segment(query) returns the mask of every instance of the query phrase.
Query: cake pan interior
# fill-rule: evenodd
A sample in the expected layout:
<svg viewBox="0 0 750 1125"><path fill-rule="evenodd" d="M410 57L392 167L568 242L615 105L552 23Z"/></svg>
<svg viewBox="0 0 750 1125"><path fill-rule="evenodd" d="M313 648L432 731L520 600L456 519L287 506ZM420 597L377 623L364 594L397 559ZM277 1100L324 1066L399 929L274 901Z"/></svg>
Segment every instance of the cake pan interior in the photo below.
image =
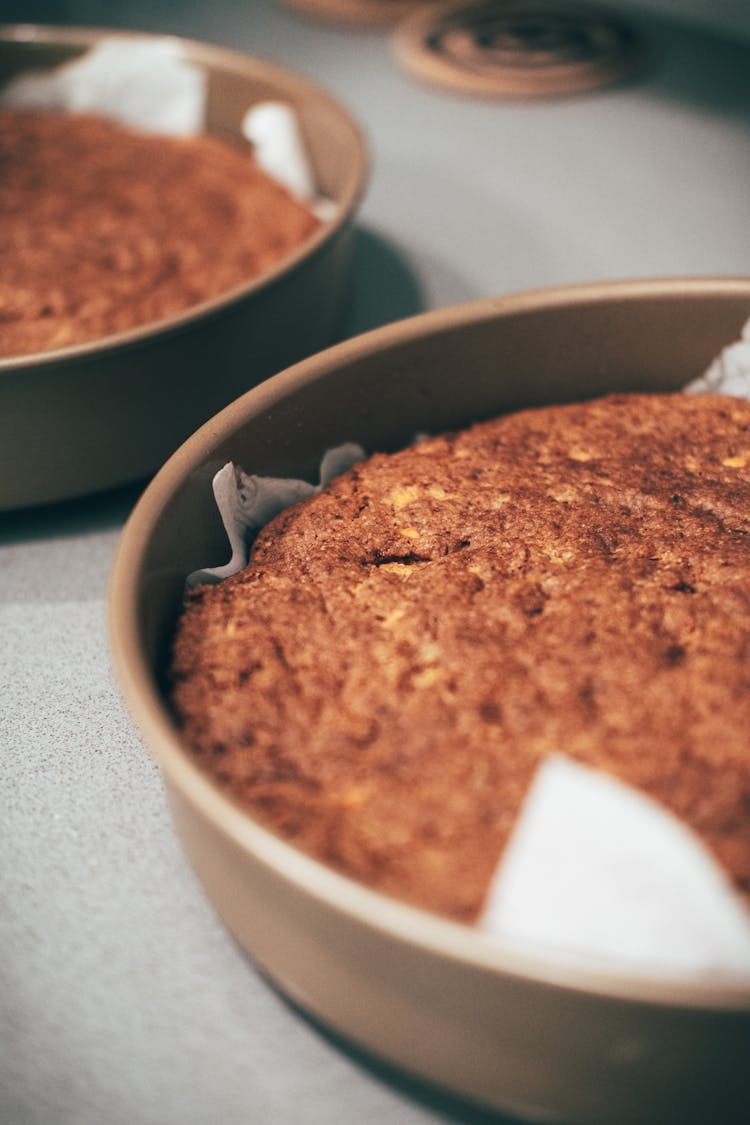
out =
<svg viewBox="0 0 750 1125"><path fill-rule="evenodd" d="M750 988L744 983L693 982L562 964L551 954L503 949L487 936L375 894L313 861L258 826L200 773L183 748L164 693L165 659L187 572L226 561L229 551L211 496L210 478L229 459L256 473L315 476L324 449L344 440L358 440L370 451L400 447L420 431L438 432L522 406L581 399L612 391L675 391L700 372L723 346L735 340L750 313L750 280L698 279L614 283L515 295L420 316L339 345L292 368L242 397L186 442L152 482L126 527L113 573L110 597L110 630L116 670L127 703L162 769L178 833L209 898L241 945L304 1009L377 1056L483 1104L536 1119L585 1123L742 1121L749 1103Z"/></svg>
<svg viewBox="0 0 750 1125"><path fill-rule="evenodd" d="M74 60L104 41L135 45L166 40L181 59L205 75L205 131L227 139L241 139L241 121L249 106L261 101L282 101L293 108L300 126L318 190L335 204L335 213L305 243L271 270L220 296L163 320L87 343L33 355L0 357L0 511L49 502L109 488L148 476L196 428L241 393L274 372L332 342L339 331L347 286L353 218L368 176L365 143L358 125L345 108L312 83L265 60L197 42L137 33L22 25L0 27L0 90L18 75L46 70Z"/></svg>

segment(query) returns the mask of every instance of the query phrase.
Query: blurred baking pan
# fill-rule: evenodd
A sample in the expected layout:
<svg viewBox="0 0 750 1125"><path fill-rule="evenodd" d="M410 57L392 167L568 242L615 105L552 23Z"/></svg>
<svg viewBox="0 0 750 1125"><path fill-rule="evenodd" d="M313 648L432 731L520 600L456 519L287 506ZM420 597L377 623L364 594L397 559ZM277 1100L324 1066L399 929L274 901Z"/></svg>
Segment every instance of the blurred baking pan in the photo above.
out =
<svg viewBox="0 0 750 1125"><path fill-rule="evenodd" d="M331 342L338 331L347 284L353 217L367 181L367 159L362 132L347 111L313 83L264 60L203 43L138 33L23 25L0 27L0 91L24 72L45 72L82 57L105 42L137 48L158 41L201 76L205 91L204 130L219 137L240 139L243 119L249 108L260 102L282 102L294 110L318 192L332 202L331 213L304 244L262 275L173 316L114 335L52 351L0 359L0 511L49 502L117 486L149 475L195 428L238 395L272 373Z"/></svg>

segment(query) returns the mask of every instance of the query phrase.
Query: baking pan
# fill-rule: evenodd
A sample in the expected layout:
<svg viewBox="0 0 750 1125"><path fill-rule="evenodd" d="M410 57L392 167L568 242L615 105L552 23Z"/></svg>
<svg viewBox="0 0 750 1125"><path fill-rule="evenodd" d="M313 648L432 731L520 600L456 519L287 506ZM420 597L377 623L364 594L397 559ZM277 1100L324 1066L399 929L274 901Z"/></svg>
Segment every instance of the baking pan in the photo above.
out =
<svg viewBox="0 0 750 1125"><path fill-rule="evenodd" d="M247 109L258 101L280 100L295 110L320 193L335 204L335 212L306 243L268 272L222 295L158 322L102 339L50 352L0 359L0 511L54 501L120 485L149 475L195 428L244 391L276 371L332 342L339 332L350 263L353 218L367 180L367 156L361 129L347 111L316 85L269 62L223 48L175 38L127 32L21 25L0 27L0 86L28 71L43 71L73 60L105 41L136 44L167 41L179 57L203 72L206 80L205 130L225 138L241 137L240 125Z"/></svg>
<svg viewBox="0 0 750 1125"><path fill-rule="evenodd" d="M212 499L211 477L229 459L251 472L315 477L321 451L344 440L357 440L370 450L398 448L419 432L458 427L513 408L581 399L613 391L677 391L738 335L750 312L750 280L717 278L625 282L531 292L429 313L364 335L306 360L241 397L190 438L160 471L137 506L122 536L110 588L110 634L116 672L128 706L161 767L177 831L197 875L229 930L255 960L304 1010L376 1056L479 1103L534 1119L605 1125L746 1121L750 1095L750 986L746 980L707 981L572 965L551 953L511 950L489 935L384 897L327 868L265 830L215 786L185 751L163 690L165 662L186 575L198 567L225 562L230 552Z"/></svg>

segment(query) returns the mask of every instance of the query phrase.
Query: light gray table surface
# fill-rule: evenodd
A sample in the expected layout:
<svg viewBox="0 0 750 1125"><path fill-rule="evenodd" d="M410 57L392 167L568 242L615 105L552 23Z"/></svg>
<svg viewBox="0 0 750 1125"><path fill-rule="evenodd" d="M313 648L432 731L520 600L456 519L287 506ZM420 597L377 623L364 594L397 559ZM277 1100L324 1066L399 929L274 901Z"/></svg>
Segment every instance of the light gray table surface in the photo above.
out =
<svg viewBox="0 0 750 1125"><path fill-rule="evenodd" d="M0 517L0 1120L1 1125L151 1125L342 1123L480 1122L496 1119L371 1065L306 1021L269 986L224 932L182 856L168 816L159 775L122 706L108 663L105 616L107 575L123 522L140 490L136 486L108 495ZM659 14L637 11L656 50L650 70L628 85L568 100L518 104L479 101L423 87L397 68L386 33L321 24L269 2L73 2L54 4L0 0L0 19L108 25L177 33L254 51L306 73L344 101L364 125L372 153L372 177L358 222L347 335L417 311L482 296L561 283L641 276L750 273L750 23L737 5L710 26L710 5L663 3Z"/></svg>

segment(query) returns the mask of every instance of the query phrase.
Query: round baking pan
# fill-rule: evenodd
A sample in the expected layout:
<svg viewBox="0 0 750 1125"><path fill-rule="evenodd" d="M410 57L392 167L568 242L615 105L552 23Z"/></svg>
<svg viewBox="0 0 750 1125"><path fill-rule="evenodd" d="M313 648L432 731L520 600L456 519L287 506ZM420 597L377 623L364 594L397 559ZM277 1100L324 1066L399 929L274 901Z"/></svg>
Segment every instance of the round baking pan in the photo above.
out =
<svg viewBox="0 0 750 1125"><path fill-rule="evenodd" d="M205 130L210 133L239 140L244 112L258 101L279 100L291 106L297 115L319 192L335 203L335 217L323 223L308 241L264 275L176 315L119 334L54 351L0 359L0 510L50 502L124 484L149 475L194 429L243 392L276 371L331 343L339 331L351 253L353 217L367 180L366 146L358 124L342 106L311 82L266 61L215 46L169 37L175 52L206 75ZM139 33L20 25L0 27L0 88L23 72L45 70L77 58L104 40L139 43L167 38Z"/></svg>
<svg viewBox="0 0 750 1125"><path fill-rule="evenodd" d="M186 574L199 567L225 562L230 552L212 498L211 477L229 459L254 472L315 478L321 452L342 441L357 440L370 450L398 448L420 431L438 432L519 407L580 399L613 391L673 391L701 372L723 346L736 339L750 312L750 278L621 282L512 295L422 315L345 342L276 376L236 401L190 438L159 472L136 507L122 535L110 587L110 634L116 672L127 703L162 771L179 837L210 899L236 939L302 1008L377 1056L481 1103L536 1119L592 1124L744 1121L750 1098L750 986L746 980L702 981L611 971L594 964L572 965L544 952L509 949L491 936L387 898L325 867L259 826L200 771L182 743L164 691L164 670Z"/></svg>

